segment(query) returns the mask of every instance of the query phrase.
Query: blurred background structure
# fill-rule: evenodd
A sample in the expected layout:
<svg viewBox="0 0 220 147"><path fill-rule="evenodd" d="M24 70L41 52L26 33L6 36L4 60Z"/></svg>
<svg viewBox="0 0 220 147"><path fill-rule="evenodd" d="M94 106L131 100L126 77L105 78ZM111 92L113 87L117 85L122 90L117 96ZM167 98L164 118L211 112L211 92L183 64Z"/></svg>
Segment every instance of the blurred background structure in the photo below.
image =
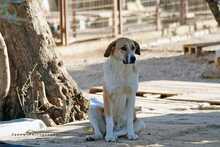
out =
<svg viewBox="0 0 220 147"><path fill-rule="evenodd" d="M172 36L192 33L199 30L206 29L211 31L218 26L207 4L206 0L130 0L45 0L49 4L48 7L49 12L47 16L48 21L56 38L57 42L65 45L76 42L108 37L116 37L121 35L126 36L130 36L131 34L140 33L149 34L144 38L153 39L163 36Z"/></svg>

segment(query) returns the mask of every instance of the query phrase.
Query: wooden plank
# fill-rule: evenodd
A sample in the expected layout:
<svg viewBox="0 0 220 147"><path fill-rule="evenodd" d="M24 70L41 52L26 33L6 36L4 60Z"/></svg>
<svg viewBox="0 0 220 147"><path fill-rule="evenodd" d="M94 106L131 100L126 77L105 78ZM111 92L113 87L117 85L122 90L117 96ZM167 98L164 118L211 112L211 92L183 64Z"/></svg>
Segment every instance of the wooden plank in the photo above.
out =
<svg viewBox="0 0 220 147"><path fill-rule="evenodd" d="M140 89L143 91L163 93L165 92L170 93L176 93L176 95L174 96L169 97L165 97L166 99L173 100L181 101L200 102L205 102L213 104L220 104L220 84L208 83L192 82L172 81L154 81L150 82L144 82L140 84Z"/></svg>
<svg viewBox="0 0 220 147"><path fill-rule="evenodd" d="M188 48L197 47L203 47L201 48L211 46L220 45L220 41L214 41L216 42L212 42L200 43L195 43L189 44L185 44L184 47L190 47Z"/></svg>
<svg viewBox="0 0 220 147"><path fill-rule="evenodd" d="M165 98L168 100L183 101L196 102L205 103L209 103L213 105L220 105L220 95L216 95L204 94L195 94L191 95L179 95L171 97Z"/></svg>
<svg viewBox="0 0 220 147"><path fill-rule="evenodd" d="M193 82L174 81L151 81L149 82L141 82L139 88L140 91L154 92L161 93L181 94L196 93L210 93L219 94L220 96L220 84L209 83Z"/></svg>
<svg viewBox="0 0 220 147"><path fill-rule="evenodd" d="M183 45L183 49L184 55L194 55L199 56L203 54L204 53L205 53L204 51L203 53L202 51L204 47L207 47L220 45L220 41L215 41L217 42L213 42L199 43L187 44ZM208 52L206 50L206 53L208 53L210 52Z"/></svg>
<svg viewBox="0 0 220 147"><path fill-rule="evenodd" d="M100 86L95 86L97 87L93 87L89 89L89 93L92 94L97 94L95 93L103 92L103 88Z"/></svg>
<svg viewBox="0 0 220 147"><path fill-rule="evenodd" d="M217 104L220 105L220 84L209 83L193 82L173 81L152 81L148 82L141 82L138 89L137 96L141 96L143 97L149 94L154 95L156 94L158 98L162 98L172 100L184 101L197 102L205 102L213 104ZM102 87L94 87L90 89L90 93L98 93L102 92Z"/></svg>
<svg viewBox="0 0 220 147"><path fill-rule="evenodd" d="M174 81L168 81L162 80L164 81L158 81L142 82L139 84L138 95L142 96L145 94L168 94L172 95L190 93L202 93L200 92L206 93L210 93L219 94L220 96L220 84L210 83L192 82ZM94 93L103 92L103 90L101 86L96 86L98 87L94 87L90 88L89 93Z"/></svg>
<svg viewBox="0 0 220 147"><path fill-rule="evenodd" d="M160 94L144 94L143 97L150 98L161 98L163 96Z"/></svg>
<svg viewBox="0 0 220 147"><path fill-rule="evenodd" d="M161 98L172 96L176 95L176 93L169 92L163 91L155 91L157 90L151 91L152 90L148 91L144 90L144 88L139 90L138 90L136 94L136 96L140 96L144 97L148 94L155 95L160 95ZM89 93L92 94L97 94L103 92L103 88L100 86L96 86L98 87L93 87L89 89Z"/></svg>

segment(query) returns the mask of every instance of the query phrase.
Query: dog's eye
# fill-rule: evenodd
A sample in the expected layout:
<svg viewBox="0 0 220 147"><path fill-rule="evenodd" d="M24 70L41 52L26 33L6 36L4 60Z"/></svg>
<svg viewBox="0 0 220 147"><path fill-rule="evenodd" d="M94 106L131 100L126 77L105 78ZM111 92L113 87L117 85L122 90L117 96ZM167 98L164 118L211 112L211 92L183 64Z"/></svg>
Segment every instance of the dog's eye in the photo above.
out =
<svg viewBox="0 0 220 147"><path fill-rule="evenodd" d="M126 47L122 47L121 50L126 51Z"/></svg>

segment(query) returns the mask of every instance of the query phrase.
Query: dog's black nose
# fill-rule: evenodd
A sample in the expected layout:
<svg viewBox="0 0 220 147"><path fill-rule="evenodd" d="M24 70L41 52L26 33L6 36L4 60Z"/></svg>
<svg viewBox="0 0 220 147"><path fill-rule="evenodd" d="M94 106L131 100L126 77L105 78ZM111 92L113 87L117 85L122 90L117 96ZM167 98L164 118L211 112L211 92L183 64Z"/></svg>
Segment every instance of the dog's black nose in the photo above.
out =
<svg viewBox="0 0 220 147"><path fill-rule="evenodd" d="M131 63L135 63L136 59L136 57L135 56L131 56L130 59Z"/></svg>

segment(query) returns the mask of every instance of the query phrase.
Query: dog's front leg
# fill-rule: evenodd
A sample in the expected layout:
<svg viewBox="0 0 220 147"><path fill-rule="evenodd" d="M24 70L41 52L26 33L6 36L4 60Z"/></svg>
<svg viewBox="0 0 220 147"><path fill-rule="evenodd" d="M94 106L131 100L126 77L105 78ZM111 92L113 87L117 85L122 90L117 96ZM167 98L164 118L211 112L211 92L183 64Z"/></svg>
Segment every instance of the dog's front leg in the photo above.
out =
<svg viewBox="0 0 220 147"><path fill-rule="evenodd" d="M133 140L138 139L138 135L135 134L134 127L134 112L135 102L135 98L136 96L134 92L133 95L132 93L129 97L128 95L127 111L127 133L128 139Z"/></svg>
<svg viewBox="0 0 220 147"><path fill-rule="evenodd" d="M109 142L114 141L116 141L117 137L115 135L113 131L114 127L114 123L112 113L112 105L109 93L107 92L105 88L104 89L103 97L104 99L104 110L106 125L106 133L105 140Z"/></svg>

